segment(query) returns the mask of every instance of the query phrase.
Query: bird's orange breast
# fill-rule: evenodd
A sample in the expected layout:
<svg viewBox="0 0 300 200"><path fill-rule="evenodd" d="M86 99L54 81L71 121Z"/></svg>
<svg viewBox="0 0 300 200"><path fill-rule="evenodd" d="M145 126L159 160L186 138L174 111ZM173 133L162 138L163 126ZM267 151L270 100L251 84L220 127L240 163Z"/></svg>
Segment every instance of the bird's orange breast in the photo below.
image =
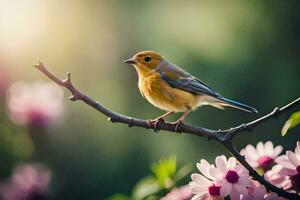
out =
<svg viewBox="0 0 300 200"><path fill-rule="evenodd" d="M146 76L139 76L139 89L141 93L150 103L159 108L163 110L175 112L184 112L191 109L196 109L198 102L196 96L191 93L174 88L170 86L163 80L161 78L159 73L155 72Z"/></svg>

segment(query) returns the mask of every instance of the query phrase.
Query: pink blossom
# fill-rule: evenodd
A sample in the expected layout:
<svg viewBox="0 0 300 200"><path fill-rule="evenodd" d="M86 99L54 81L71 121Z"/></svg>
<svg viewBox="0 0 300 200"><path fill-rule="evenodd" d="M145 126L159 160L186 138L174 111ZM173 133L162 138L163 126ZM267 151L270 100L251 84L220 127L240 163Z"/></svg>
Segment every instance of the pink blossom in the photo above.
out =
<svg viewBox="0 0 300 200"><path fill-rule="evenodd" d="M279 145L274 148L274 146L272 142L271 141L267 141L264 145L261 141L257 145L255 149L255 147L251 145L247 145L245 148L241 150L241 154L244 155L248 163L254 168L260 168L266 171L270 169L274 163L274 161L282 151L282 149L283 149L281 145Z"/></svg>
<svg viewBox="0 0 300 200"><path fill-rule="evenodd" d="M298 140L297 145L296 149L295 147L295 152L289 151L286 152L286 155L280 157L275 160L282 166L282 171L281 169L280 174L284 176L288 176L291 182L291 185L292 189L298 192L300 192L300 143Z"/></svg>
<svg viewBox="0 0 300 200"><path fill-rule="evenodd" d="M192 193L196 195L194 196L193 196L192 200L216 200L223 199L220 195L220 190L221 186L216 185L215 183L209 180L205 177L199 174L195 173L191 175L192 180L189 184L191 188Z"/></svg>
<svg viewBox="0 0 300 200"><path fill-rule="evenodd" d="M193 181L189 184L192 188L192 193L196 194L193 199L201 199L221 198L225 197L229 195L232 200L240 199L241 194L247 194L247 187L250 183L249 172L241 165L236 163L236 159L232 157L228 159L223 155L219 156L215 159L215 165L210 165L207 161L203 160L197 164L198 169L204 176L197 174L192 174L192 179ZM203 177L206 176L207 178Z"/></svg>
<svg viewBox="0 0 300 200"><path fill-rule="evenodd" d="M274 165L273 168L265 173L264 176L266 179L267 180L278 187L282 188L287 189L291 187L291 183L288 176L282 174L283 167L280 165Z"/></svg>
<svg viewBox="0 0 300 200"><path fill-rule="evenodd" d="M63 108L63 93L62 89L57 86L53 84L48 83L38 82L32 84L28 84L21 82L19 82L14 84L9 88L7 100L7 104L10 118L17 124L33 126L39 126L41 127L46 126L50 123L58 119L62 112Z"/></svg>
<svg viewBox="0 0 300 200"><path fill-rule="evenodd" d="M275 193L267 193L266 188L262 185L255 181L254 180L248 188L248 193L243 195L241 199L242 200L284 200L284 198L278 197L279 196Z"/></svg>
<svg viewBox="0 0 300 200"><path fill-rule="evenodd" d="M198 169L204 176L201 175L196 173L191 175L192 180L189 184L191 188L192 193L196 195L191 199L194 200L215 200L222 199L224 198L220 196L220 186L216 184L213 176L211 176L209 172L210 168L215 168L215 166L210 164L205 160L201 159L200 163L197 163L197 167Z"/></svg>
<svg viewBox="0 0 300 200"><path fill-rule="evenodd" d="M215 161L216 165L216 168L210 168L209 172L210 172L211 177L212 176L216 179L217 183L217 184L221 186L220 195L226 197L228 194L232 200L240 199L240 195L242 194L246 194L247 192L247 187L251 182L249 175L249 173L247 169L241 165L236 163L236 159L232 157L228 159L224 156L218 156Z"/></svg>
<svg viewBox="0 0 300 200"><path fill-rule="evenodd" d="M244 196L240 199L243 200L264 200L266 195L266 188L264 186L257 184L255 184L254 181L248 189L248 193L243 195Z"/></svg>
<svg viewBox="0 0 300 200"><path fill-rule="evenodd" d="M177 188L172 189L172 191L168 193L165 197L161 198L161 200L190 200L192 196L192 193L190 187L186 185L187 186L184 186Z"/></svg>
<svg viewBox="0 0 300 200"><path fill-rule="evenodd" d="M46 195L48 191L48 189L51 179L51 171L45 166L41 164L35 163L30 164L26 164L18 166L14 171L12 176L8 182L1 185L0 189L1 195L4 200L19 200L38 199Z"/></svg>

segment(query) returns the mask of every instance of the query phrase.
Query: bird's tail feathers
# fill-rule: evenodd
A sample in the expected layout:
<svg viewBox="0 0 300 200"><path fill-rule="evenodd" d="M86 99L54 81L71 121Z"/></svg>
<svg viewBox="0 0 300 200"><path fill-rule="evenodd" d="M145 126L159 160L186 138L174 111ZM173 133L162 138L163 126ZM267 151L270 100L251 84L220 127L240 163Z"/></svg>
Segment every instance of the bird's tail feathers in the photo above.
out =
<svg viewBox="0 0 300 200"><path fill-rule="evenodd" d="M254 113L258 113L258 111L254 108L250 106L243 104L239 102L237 102L223 97L218 100L220 100L223 102L219 103L223 106L228 106L242 110L247 112Z"/></svg>

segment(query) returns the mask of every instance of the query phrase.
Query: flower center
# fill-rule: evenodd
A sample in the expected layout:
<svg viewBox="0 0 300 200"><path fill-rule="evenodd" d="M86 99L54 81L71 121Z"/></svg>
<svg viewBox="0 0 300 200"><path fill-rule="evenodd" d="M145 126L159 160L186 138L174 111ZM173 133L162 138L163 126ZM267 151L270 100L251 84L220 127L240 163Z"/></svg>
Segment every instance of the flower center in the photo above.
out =
<svg viewBox="0 0 300 200"><path fill-rule="evenodd" d="M221 186L217 186L213 184L212 186L208 187L208 189L210 196L220 196L220 190Z"/></svg>
<svg viewBox="0 0 300 200"><path fill-rule="evenodd" d="M269 168L270 170L274 162L274 159L268 156L263 156L259 158L257 162L258 162L259 166L260 167L265 171L269 170Z"/></svg>
<svg viewBox="0 0 300 200"><path fill-rule="evenodd" d="M48 120L49 121L48 117L44 115L45 114L40 111L36 110L31 110L30 112L29 110L28 117L28 122L30 126L35 126L42 127L46 125L47 125Z"/></svg>
<svg viewBox="0 0 300 200"><path fill-rule="evenodd" d="M228 182L232 184L234 184L238 182L239 178L239 176L236 171L230 170L229 170L225 176L225 178L227 181Z"/></svg>
<svg viewBox="0 0 300 200"><path fill-rule="evenodd" d="M297 166L296 170L299 175L300 173L300 166Z"/></svg>
<svg viewBox="0 0 300 200"><path fill-rule="evenodd" d="M300 191L300 174L299 173L291 177L291 182L294 189L298 192ZM299 166L298 168L297 166L297 172L298 170Z"/></svg>

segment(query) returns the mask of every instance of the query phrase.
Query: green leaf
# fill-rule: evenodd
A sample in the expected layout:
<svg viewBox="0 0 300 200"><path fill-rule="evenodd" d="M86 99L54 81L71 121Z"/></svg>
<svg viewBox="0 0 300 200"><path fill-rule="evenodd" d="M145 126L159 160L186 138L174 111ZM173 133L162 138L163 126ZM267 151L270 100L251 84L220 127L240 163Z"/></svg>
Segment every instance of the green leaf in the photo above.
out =
<svg viewBox="0 0 300 200"><path fill-rule="evenodd" d="M175 156L171 156L168 158L159 160L158 163L154 163L151 167L151 169L157 180L157 181L162 187L167 188L171 188L174 184L173 177L175 176L176 170L176 158Z"/></svg>
<svg viewBox="0 0 300 200"><path fill-rule="evenodd" d="M108 200L133 200L131 198L123 194L116 194L112 196L107 199Z"/></svg>
<svg viewBox="0 0 300 200"><path fill-rule="evenodd" d="M300 125L300 111L293 113L285 123L281 131L281 135L284 136L286 135L289 130L290 129L298 125L299 123Z"/></svg>
<svg viewBox="0 0 300 200"><path fill-rule="evenodd" d="M134 188L132 194L132 198L136 200L141 200L146 198L154 194L155 194L161 190L161 188L159 184L157 183L156 178L152 176L148 176L139 181Z"/></svg>

